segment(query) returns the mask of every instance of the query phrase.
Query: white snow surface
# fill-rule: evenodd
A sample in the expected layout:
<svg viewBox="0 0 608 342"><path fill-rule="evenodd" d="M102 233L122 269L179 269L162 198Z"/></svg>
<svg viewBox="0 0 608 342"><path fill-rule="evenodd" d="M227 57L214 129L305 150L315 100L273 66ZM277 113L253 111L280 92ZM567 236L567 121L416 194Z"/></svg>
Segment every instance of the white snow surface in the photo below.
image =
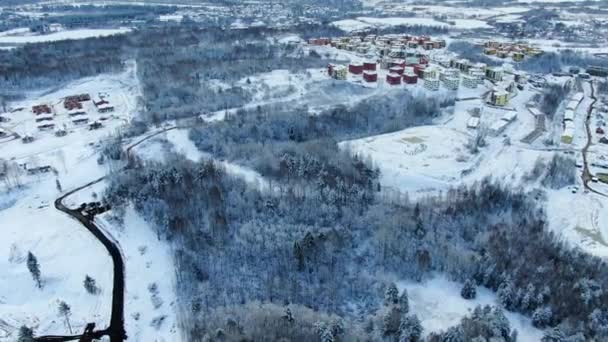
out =
<svg viewBox="0 0 608 342"><path fill-rule="evenodd" d="M472 300L465 300L460 295L462 284L452 281L441 275L437 275L432 278L419 283L408 281L397 282L397 286L400 292L407 288L410 307L410 311L416 314L421 321L424 330L423 335L433 332L444 330L459 323L462 318L470 314L477 305L486 305L499 306L495 294L486 288L477 287L477 297ZM530 319L518 314L505 311L505 315L508 319L512 329L518 329L518 341L527 342L540 341L543 335L542 331L532 327Z"/></svg>
<svg viewBox="0 0 608 342"><path fill-rule="evenodd" d="M100 37L126 33L132 30L128 28L120 28L116 29L79 29L62 31L43 35L0 35L0 44L10 44L17 45L29 43L51 42L52 41L69 40L82 39L94 37Z"/></svg>
<svg viewBox="0 0 608 342"><path fill-rule="evenodd" d="M487 28L492 27L484 21L476 19L449 19L455 23L453 25L430 18L420 17L388 17L384 18L366 17L358 17L355 19L348 19L336 21L331 24L345 31L355 31L375 27L385 27L401 25L417 25L426 26L449 27L459 29L466 29Z"/></svg>

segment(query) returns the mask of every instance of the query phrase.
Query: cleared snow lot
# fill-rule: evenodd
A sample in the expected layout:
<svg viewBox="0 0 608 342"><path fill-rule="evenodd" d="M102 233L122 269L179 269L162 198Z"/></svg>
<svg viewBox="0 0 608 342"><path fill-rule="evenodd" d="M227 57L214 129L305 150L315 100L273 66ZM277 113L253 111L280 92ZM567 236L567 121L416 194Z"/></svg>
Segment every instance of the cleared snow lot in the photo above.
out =
<svg viewBox="0 0 608 342"><path fill-rule="evenodd" d="M0 241L0 311L0 341L14 341L14 330L25 324L34 327L37 334L69 334L67 327L57 313L58 300L64 301L71 306L72 315L70 321L73 331L82 331L86 323L95 322L99 326L104 326L108 323L111 304L112 263L110 257L102 245L85 229L78 223L54 208L53 202L59 194L56 188L54 176L46 175L25 178L26 188L20 191L17 202L9 208L0 211L0 225L3 237ZM37 257L40 267L44 286L42 290L36 288L25 261L29 250ZM91 295L84 290L83 282L86 275L93 277L102 291L99 295ZM71 172L60 172L59 179L77 178L76 182L81 181L82 170ZM84 163L86 169L91 163ZM73 163L71 168L77 168Z"/></svg>
<svg viewBox="0 0 608 342"><path fill-rule="evenodd" d="M397 286L400 292L407 289L411 313L415 313L421 321L424 330L422 335L441 330L445 330L450 327L458 324L463 317L470 314L477 305L489 305L498 306L496 295L489 290L481 287L477 287L477 297L473 300L465 300L460 295L462 284L448 280L445 276L438 275L428 280L418 283L408 281L398 282ZM509 320L512 329L518 329L518 341L527 342L540 341L543 335L542 331L535 328L531 325L530 319L518 314L504 311L505 315Z"/></svg>
<svg viewBox="0 0 608 342"><path fill-rule="evenodd" d="M103 37L118 34L122 34L132 31L128 28L120 28L116 29L79 29L62 31L43 35L29 34L26 32L21 31L11 32L8 34L0 35L0 45L20 45L30 43L53 42L51 41L69 40L82 39L96 37Z"/></svg>
<svg viewBox="0 0 608 342"><path fill-rule="evenodd" d="M0 158L34 166L51 166L54 171L37 175L21 175L20 180L25 188L0 195L0 229L4 237L0 241L0 342L14 342L16 329L25 324L34 328L36 335L64 335L70 333L57 312L58 299L71 306L72 315L70 319L74 333L81 332L87 322L95 322L98 328L106 327L110 318L113 270L112 260L103 246L80 224L54 208L53 203L60 194L56 181L58 180L63 191L70 190L107 174L109 164L98 165L99 146L97 142L119 129L137 113L136 98L139 94L139 86L135 77L135 65L131 64L124 73L94 77L73 82L61 89L31 95L24 101L10 105L26 107L23 111L9 114L11 127L21 127L32 121L31 105L42 102L55 103L66 95L103 92L117 105L112 120L105 121L102 129L90 131L86 128L71 128L65 137L57 137L51 132L37 132L33 143L23 144L20 139L0 143ZM100 225L121 243L125 257L126 281L126 328L131 341L180 341L173 312L172 265L170 252L165 245L157 241L152 230L132 212L128 212L125 221L125 228L121 230L101 218ZM102 182L71 195L65 202L69 206L99 199L106 183ZM25 262L28 250L37 256L45 286L42 290L36 288ZM84 288L83 283L86 273L94 278L102 292L98 295L89 295ZM150 309L153 305L148 287L153 282L157 283L159 295L163 302L158 310ZM166 316L158 330L150 325L152 319Z"/></svg>
<svg viewBox="0 0 608 342"><path fill-rule="evenodd" d="M340 143L342 147L348 148L355 153L371 157L381 169L381 182L384 186L388 186L403 191L414 192L445 189L460 179L460 173L471 164L458 159L468 152L465 152L465 145L468 139L467 135L458 131L440 126L420 126L393 133Z"/></svg>
<svg viewBox="0 0 608 342"><path fill-rule="evenodd" d="M331 24L347 32L361 30L371 28L384 28L392 26L404 25L421 26L429 26L459 29L469 29L488 28L492 27L484 21L476 19L449 19L450 23L436 20L432 18L414 17L388 17L384 18L366 17L358 17L355 19L348 19L336 21Z"/></svg>

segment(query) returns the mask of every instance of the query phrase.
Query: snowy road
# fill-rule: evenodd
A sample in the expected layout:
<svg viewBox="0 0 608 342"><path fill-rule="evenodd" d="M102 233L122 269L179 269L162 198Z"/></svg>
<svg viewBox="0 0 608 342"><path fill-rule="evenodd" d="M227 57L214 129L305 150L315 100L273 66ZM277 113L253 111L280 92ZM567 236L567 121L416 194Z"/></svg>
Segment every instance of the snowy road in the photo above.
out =
<svg viewBox="0 0 608 342"><path fill-rule="evenodd" d="M592 134L590 126L590 121L592 114L594 104L598 101L595 95L595 89L592 81L590 81L591 91L590 97L592 98L592 101L588 108L587 112L587 116L585 120L585 127L587 135L587 140L586 144L582 150L583 160L583 165L584 167L582 175L582 179L585 189L589 191L604 197L608 197L608 195L598 191L589 186L589 182L590 182L593 176L589 170L588 155L588 150L592 144Z"/></svg>

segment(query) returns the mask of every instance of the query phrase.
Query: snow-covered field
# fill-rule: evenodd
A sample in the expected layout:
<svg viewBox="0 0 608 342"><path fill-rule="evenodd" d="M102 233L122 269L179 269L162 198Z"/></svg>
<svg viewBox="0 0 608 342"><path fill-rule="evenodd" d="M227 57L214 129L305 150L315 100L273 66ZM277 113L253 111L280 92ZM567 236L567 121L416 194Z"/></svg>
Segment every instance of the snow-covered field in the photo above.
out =
<svg viewBox="0 0 608 342"><path fill-rule="evenodd" d="M386 186L409 192L427 191L431 189L442 189L448 187L450 183L456 183L460 178L460 173L471 165L462 154L468 154L465 147L468 137L465 133L439 126L422 126L384 135L371 137L343 143L341 145L356 153L371 157L381 168L381 183Z"/></svg>
<svg viewBox="0 0 608 342"><path fill-rule="evenodd" d="M71 308L70 322L74 333L81 333L86 323L93 322L100 328L106 327L110 316L113 271L111 258L103 246L80 224L54 208L54 201L61 193L57 185L58 181L62 191L70 190L107 174L109 164L99 165L97 159L100 151L97 142L119 129L137 113L136 99L140 92L135 75L135 66L132 62L124 73L100 76L73 82L59 89L29 95L24 102L10 104L15 107L24 106L25 111L8 114L13 125L23 125L32 114L28 108L35 103L45 102L52 104L67 95L102 92L109 96L116 108L113 120L106 121L103 128L93 131L73 127L65 137L56 137L52 133L40 132L31 144L23 144L19 139L0 143L0 158L32 167L50 165L54 171L37 175L20 175L20 181L24 188L6 193L3 182L0 197L0 228L4 236L0 241L0 342L13 342L15 330L24 324L34 328L36 335L65 335L69 333L63 319L58 316L58 300L65 301ZM124 256L127 282L126 297L126 328L130 341L180 341L174 312L173 269L170 252L165 244L158 241L153 232L133 211L128 211L122 229L107 221L105 216L100 217L98 223L111 237L119 241ZM64 203L70 207L89 201L98 200L106 184L102 182L69 196ZM42 290L36 288L25 262L28 250L35 254L40 265L44 286ZM82 285L86 274L94 278L101 291L98 295L88 294ZM154 309L149 288L152 283L157 283L159 297L163 302L158 309ZM151 325L151 320L164 317L159 329Z"/></svg>
<svg viewBox="0 0 608 342"><path fill-rule="evenodd" d="M111 259L103 246L77 222L55 209L52 203L59 194L56 184L57 179L64 190L87 182L105 173L104 169L98 166L92 152L93 148L74 141L73 145L56 150L41 152L35 158L55 166L57 177L50 173L32 176L22 176L21 181L25 187L18 192L17 200L12 206L0 211L0 226L4 236L0 241L0 315L0 338L4 328L6 337L0 341L12 341L14 329L24 324L34 327L37 334L65 334L70 333L57 312L58 300L64 301L71 306L72 315L70 321L74 331L81 331L86 323L94 322L101 326L106 325L109 318L112 274ZM24 261L29 250L36 256L40 265L44 286L42 290L37 289ZM86 274L94 278L102 292L98 295L89 295L82 286ZM8 151L3 149L1 155Z"/></svg>
<svg viewBox="0 0 608 342"><path fill-rule="evenodd" d="M68 40L83 39L87 38L108 36L118 34L122 34L132 31L128 28L118 28L116 29L78 29L62 31L43 35L33 34L29 34L23 31L4 32L4 34L0 35L0 45L18 45L30 43L50 42L53 41Z"/></svg>
<svg viewBox="0 0 608 342"><path fill-rule="evenodd" d="M64 301L71 306L72 315L70 319L71 326L74 332L82 331L86 323L94 322L99 326L104 326L108 323L111 306L112 285L112 266L111 259L101 244L78 223L54 208L53 202L58 193L55 188L54 178L48 176L38 184L32 184L30 188L22 190L16 203L11 207L0 211L0 228L3 237L0 241L0 341L14 341L16 329L25 324L34 328L37 334L53 334L62 335L69 334L69 330L58 313L58 301ZM40 265L43 284L42 290L37 288L27 268L26 260L29 250L36 256ZM89 294L82 285L86 275L93 277L102 292L96 295Z"/></svg>
<svg viewBox="0 0 608 342"><path fill-rule="evenodd" d="M411 313L415 313L421 321L424 330L423 335L436 331L445 330L451 326L457 325L464 316L469 315L477 305L489 305L498 306L496 295L489 290L481 287L477 287L477 297L473 300L465 300L460 296L461 284L448 280L445 276L438 275L433 278L419 283L408 281L398 282L397 286L400 292L407 289ZM512 329L518 330L518 341L527 342L540 341L543 335L542 331L532 327L530 319L518 314L505 311L505 315L508 319Z"/></svg>
<svg viewBox="0 0 608 342"><path fill-rule="evenodd" d="M381 28L402 25L412 25L444 27L448 27L456 29L467 29L488 28L492 27L484 21L475 19L450 19L453 25L431 18L413 17L389 17L385 18L363 17L358 17L355 19L346 19L333 22L333 25L345 31L354 31L372 28Z"/></svg>
<svg viewBox="0 0 608 342"><path fill-rule="evenodd" d="M155 341L181 341L176 317L175 276L172 255L167 243L156 238L154 231L132 208L128 208L125 215L123 227L117 226L115 222L108 220L108 213L96 218L96 222L119 242L125 262L125 285L125 327L130 341L140 342ZM153 300L150 288L155 284L158 292ZM154 320L162 322L157 326L151 326Z"/></svg>

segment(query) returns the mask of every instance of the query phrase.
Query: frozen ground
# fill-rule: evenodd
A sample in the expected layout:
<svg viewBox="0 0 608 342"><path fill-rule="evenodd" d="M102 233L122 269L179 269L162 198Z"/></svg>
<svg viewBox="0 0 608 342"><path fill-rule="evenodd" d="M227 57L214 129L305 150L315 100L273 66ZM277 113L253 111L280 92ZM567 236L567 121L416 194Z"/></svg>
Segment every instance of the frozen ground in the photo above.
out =
<svg viewBox="0 0 608 342"><path fill-rule="evenodd" d="M386 186L409 192L427 191L431 189L437 190L449 187L449 184L457 183L460 178L460 173L470 166L465 145L468 139L467 135L458 131L440 126L420 126L393 133L345 142L340 145L356 153L371 157L381 168L381 183Z"/></svg>
<svg viewBox="0 0 608 342"><path fill-rule="evenodd" d="M77 187L107 174L110 164L99 165L97 161L100 150L98 142L119 129L137 113L136 98L140 94L135 75L135 64L130 64L124 73L87 78L50 91L29 95L25 101L9 104L13 107L27 107L23 111L10 114L12 128L27 125L33 115L29 109L32 104L42 103L56 104L65 95L100 92L107 94L117 109L102 129L92 131L79 127L70 127L68 136L58 138L51 132L37 132L35 141L25 145L19 140L0 142L0 157L30 167L47 165L53 167L53 172L30 176L22 174L19 180L25 187L17 192L4 193L4 183L0 183L0 229L4 235L0 242L0 342L14 342L14 331L24 324L34 327L37 335L48 334L64 335L69 333L57 311L57 301L62 300L70 305L72 311L71 322L74 332L82 332L85 323L94 322L101 328L107 326L110 313L113 269L111 259L104 247L82 226L54 208L53 203L60 193L56 180L64 191ZM123 230L102 218L99 222L103 229L120 242L124 256L127 282L126 297L126 328L130 341L180 341L173 308L174 304L171 254L164 245L156 240L154 232L133 211L127 211ZM102 182L74 194L65 200L71 206L98 199L106 184ZM29 250L37 256L45 286L42 290L36 288L24 260ZM102 292L95 296L84 291L83 282L86 274L94 277ZM159 297L163 302L158 309L154 309L148 284L157 283ZM150 325L153 318L164 317L158 329Z"/></svg>
<svg viewBox="0 0 608 342"><path fill-rule="evenodd" d="M423 335L433 331L445 330L451 326L457 325L464 316L469 315L477 305L489 305L498 306L496 295L489 290L481 287L477 287L477 297L473 300L465 300L460 296L461 284L448 280L445 276L438 275L421 283L406 281L396 283L400 292L407 288L411 312L415 313L421 321L424 330ZM512 329L518 329L518 341L525 342L541 341L543 332L531 326L531 320L521 315L505 311L505 315L509 320Z"/></svg>
<svg viewBox="0 0 608 342"><path fill-rule="evenodd" d="M3 237L0 241L0 322L0 341L13 341L13 330L24 324L34 327L37 334L65 334L70 333L57 313L58 300L63 300L71 306L72 314L70 321L74 331L82 331L85 324L92 321L103 327L108 323L111 300L112 265L110 256L91 234L78 223L54 208L53 203L59 193L56 187L55 178L51 173L38 176L23 176L24 189L19 192L16 203L0 212L0 225ZM96 163L89 150L81 146L64 154L66 169L59 167L57 179L67 188L87 181L104 172L95 167ZM35 254L40 265L44 288L40 290L36 288L25 262L28 250ZM100 295L89 295L82 286L86 274L94 278L101 289ZM56 159L56 151L39 157L45 160Z"/></svg>
<svg viewBox="0 0 608 342"><path fill-rule="evenodd" d="M108 36L116 34L122 34L131 31L127 28L120 28L116 29L79 29L62 31L43 35L27 34L20 31L10 34L0 35L0 44L5 45L18 45L30 43L50 42L52 41L69 40ZM16 33L21 33L18 35L14 34Z"/></svg>
<svg viewBox="0 0 608 342"><path fill-rule="evenodd" d="M132 208L128 208L125 214L124 222L122 226L117 225L114 221L108 219L108 213L97 218L96 222L119 242L125 262L126 285L125 294L125 327L130 341L141 342L155 341L160 342L181 341L176 318L175 277L172 255L167 243L156 238L154 231ZM155 283L158 293L154 298L150 289ZM153 324L153 321L159 321L158 325Z"/></svg>
<svg viewBox="0 0 608 342"><path fill-rule="evenodd" d="M376 28L381 28L402 25L416 25L427 26L446 27L458 29L466 29L487 28L491 27L485 21L474 19L451 19L449 20L455 24L453 25L440 21L438 21L432 18L412 17L388 17L384 18L364 17L358 17L355 19L348 19L336 21L331 24L345 31L356 31L375 27Z"/></svg>

